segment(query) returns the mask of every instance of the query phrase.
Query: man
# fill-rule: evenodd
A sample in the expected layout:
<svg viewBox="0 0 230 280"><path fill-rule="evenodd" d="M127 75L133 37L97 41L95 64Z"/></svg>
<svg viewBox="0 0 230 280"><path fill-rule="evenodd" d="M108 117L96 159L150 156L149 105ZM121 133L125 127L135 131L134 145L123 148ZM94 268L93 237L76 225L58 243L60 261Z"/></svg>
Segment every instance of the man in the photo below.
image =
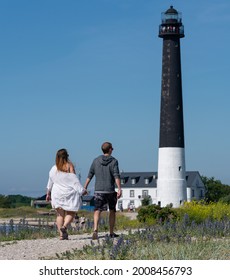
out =
<svg viewBox="0 0 230 280"><path fill-rule="evenodd" d="M115 218L116 212L116 207L117 201L121 196L122 193L121 188L120 175L119 171L118 162L115 158L111 156L113 149L111 142L104 142L101 147L103 154L93 160L92 164L90 168L89 173L84 186L85 190L86 191L89 184L94 175L96 179L95 182L95 187L94 200L95 204L94 215L94 230L92 238L93 240L98 239L98 225L100 217L102 211L107 211L107 204L109 207L109 224L110 236L111 238L118 237L118 235L114 233ZM115 187L116 185L119 191L115 192Z"/></svg>

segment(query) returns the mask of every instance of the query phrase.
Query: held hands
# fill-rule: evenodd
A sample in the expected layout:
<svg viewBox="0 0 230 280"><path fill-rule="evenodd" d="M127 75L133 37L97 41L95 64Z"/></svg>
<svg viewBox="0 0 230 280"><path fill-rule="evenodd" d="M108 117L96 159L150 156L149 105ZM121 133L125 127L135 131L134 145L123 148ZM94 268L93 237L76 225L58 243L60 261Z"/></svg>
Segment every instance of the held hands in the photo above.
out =
<svg viewBox="0 0 230 280"><path fill-rule="evenodd" d="M88 193L87 189L84 188L82 192L82 194L83 196L88 194Z"/></svg>

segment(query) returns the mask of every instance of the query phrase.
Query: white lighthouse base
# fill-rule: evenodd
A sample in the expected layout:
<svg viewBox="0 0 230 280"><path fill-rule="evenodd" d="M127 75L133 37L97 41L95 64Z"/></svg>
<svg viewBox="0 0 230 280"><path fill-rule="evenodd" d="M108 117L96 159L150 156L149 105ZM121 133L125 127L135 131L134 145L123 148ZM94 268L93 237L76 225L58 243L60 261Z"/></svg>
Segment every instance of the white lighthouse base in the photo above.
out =
<svg viewBox="0 0 230 280"><path fill-rule="evenodd" d="M185 168L185 157L184 148L173 148L159 148L158 163L158 169L157 192L157 198L158 204L162 207L172 204L174 208L181 206L183 202L187 200L187 188Z"/></svg>

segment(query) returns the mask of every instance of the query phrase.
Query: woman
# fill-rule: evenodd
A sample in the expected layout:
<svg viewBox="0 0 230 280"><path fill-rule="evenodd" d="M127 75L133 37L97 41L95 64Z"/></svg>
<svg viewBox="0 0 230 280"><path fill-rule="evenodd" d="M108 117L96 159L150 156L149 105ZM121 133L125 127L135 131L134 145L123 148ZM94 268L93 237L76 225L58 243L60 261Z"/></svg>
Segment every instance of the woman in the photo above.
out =
<svg viewBox="0 0 230 280"><path fill-rule="evenodd" d="M64 240L68 239L67 226L73 221L76 211L78 211L81 206L81 195L85 192L80 182L75 173L74 165L70 162L68 153L66 149L59 149L56 155L56 164L51 169L49 173L49 178L47 186L47 191L46 200L49 201L51 200L52 207L56 209L57 216L56 221L57 225L60 235L60 240Z"/></svg>

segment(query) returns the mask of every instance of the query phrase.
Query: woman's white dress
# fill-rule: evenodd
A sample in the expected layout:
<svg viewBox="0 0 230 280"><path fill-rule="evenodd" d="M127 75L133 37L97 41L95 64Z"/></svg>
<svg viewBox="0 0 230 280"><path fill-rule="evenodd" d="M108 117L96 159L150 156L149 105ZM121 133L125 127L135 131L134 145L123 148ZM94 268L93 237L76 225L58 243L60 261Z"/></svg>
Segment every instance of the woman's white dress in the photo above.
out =
<svg viewBox="0 0 230 280"><path fill-rule="evenodd" d="M55 164L51 169L49 173L49 178L47 186L48 191L52 192L51 193L51 203L53 208L61 208L67 211L78 211L82 204L82 201L81 196L83 191L83 187L80 182L76 174L59 171L58 172L57 168Z"/></svg>

